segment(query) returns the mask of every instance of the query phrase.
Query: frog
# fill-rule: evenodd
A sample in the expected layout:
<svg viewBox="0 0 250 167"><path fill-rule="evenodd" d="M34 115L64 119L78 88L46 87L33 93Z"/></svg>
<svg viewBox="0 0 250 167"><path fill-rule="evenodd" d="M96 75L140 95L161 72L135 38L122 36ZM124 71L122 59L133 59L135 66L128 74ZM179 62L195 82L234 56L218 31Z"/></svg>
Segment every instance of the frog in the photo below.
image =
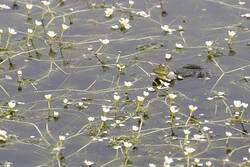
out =
<svg viewBox="0 0 250 167"><path fill-rule="evenodd" d="M161 64L159 65L151 71L155 74L156 74L157 78L163 81L167 81L170 82L177 79L179 80L183 80L185 78L192 77L201 78L205 78L210 77L210 73L202 67L200 65L192 64L188 64L178 68L174 69L172 69L168 66L166 66Z"/></svg>

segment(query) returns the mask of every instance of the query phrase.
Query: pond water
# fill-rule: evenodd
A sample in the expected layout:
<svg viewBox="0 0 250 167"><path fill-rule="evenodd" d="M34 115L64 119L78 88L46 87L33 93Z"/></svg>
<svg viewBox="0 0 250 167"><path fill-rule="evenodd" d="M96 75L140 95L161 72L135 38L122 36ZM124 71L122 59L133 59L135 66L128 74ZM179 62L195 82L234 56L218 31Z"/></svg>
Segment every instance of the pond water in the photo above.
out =
<svg viewBox="0 0 250 167"><path fill-rule="evenodd" d="M81 166L104 167L132 166L137 167L153 166L162 167L172 166L181 167L202 166L245 167L250 166L250 144L249 140L250 124L250 115L247 108L250 98L250 42L249 35L250 1L226 0L139 0L132 2L120 0L52 0L43 2L34 0L1 0L0 5L1 32L0 67L0 166L37 167L77 167ZM167 81L169 72L162 70L160 74L151 72L159 68L160 64L174 71L181 68L185 73L187 65L202 67L197 71L206 74L197 78L197 74L178 80ZM183 48L177 48L176 43L182 44ZM125 82L132 82L126 88ZM166 54L170 54L171 58L165 58ZM212 41L211 46L205 41ZM32 7L25 6L32 3ZM14 27L14 32L9 30Z"/></svg>

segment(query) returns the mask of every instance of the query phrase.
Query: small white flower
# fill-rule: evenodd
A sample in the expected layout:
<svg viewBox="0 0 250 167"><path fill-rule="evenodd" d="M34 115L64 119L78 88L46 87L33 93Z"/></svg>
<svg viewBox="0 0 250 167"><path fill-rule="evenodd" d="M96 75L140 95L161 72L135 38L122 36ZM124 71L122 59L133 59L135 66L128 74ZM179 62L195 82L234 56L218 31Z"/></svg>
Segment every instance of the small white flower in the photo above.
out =
<svg viewBox="0 0 250 167"><path fill-rule="evenodd" d="M17 34L17 33L14 28L8 28L8 29L10 35L14 35Z"/></svg>
<svg viewBox="0 0 250 167"><path fill-rule="evenodd" d="M137 96L138 103L139 102L143 102L144 101L144 97L142 96Z"/></svg>
<svg viewBox="0 0 250 167"><path fill-rule="evenodd" d="M134 1L133 0L129 0L129 4L130 6L134 5Z"/></svg>
<svg viewBox="0 0 250 167"><path fill-rule="evenodd" d="M0 8L5 9L12 9L10 7L4 4L0 4Z"/></svg>
<svg viewBox="0 0 250 167"><path fill-rule="evenodd" d="M149 167L156 167L156 165L152 163L149 163Z"/></svg>
<svg viewBox="0 0 250 167"><path fill-rule="evenodd" d="M188 105L190 112L193 112L197 110L199 108L197 106L189 105Z"/></svg>
<svg viewBox="0 0 250 167"><path fill-rule="evenodd" d="M192 132L187 129L184 129L184 134L186 135L188 135Z"/></svg>
<svg viewBox="0 0 250 167"><path fill-rule="evenodd" d="M34 33L33 32L33 30L29 28L28 27L27 32L30 34Z"/></svg>
<svg viewBox="0 0 250 167"><path fill-rule="evenodd" d="M68 9L72 12L75 10L72 8Z"/></svg>
<svg viewBox="0 0 250 167"><path fill-rule="evenodd" d="M63 103L67 105L68 103L68 99L64 98L66 99L63 99Z"/></svg>
<svg viewBox="0 0 250 167"><path fill-rule="evenodd" d="M128 81L124 81L124 86L125 84L126 88L130 88L133 84L133 83Z"/></svg>
<svg viewBox="0 0 250 167"><path fill-rule="evenodd" d="M15 100L12 100L8 103L9 109L13 109L16 105L16 104Z"/></svg>
<svg viewBox="0 0 250 167"><path fill-rule="evenodd" d="M227 131L226 133L225 131L225 133L227 137L231 137L232 135L232 133Z"/></svg>
<svg viewBox="0 0 250 167"><path fill-rule="evenodd" d="M94 163L94 162L86 160L83 162L88 166L95 164Z"/></svg>
<svg viewBox="0 0 250 167"><path fill-rule="evenodd" d="M83 102L78 102L78 106L81 107L83 107L84 102L83 104Z"/></svg>
<svg viewBox="0 0 250 167"><path fill-rule="evenodd" d="M211 130L210 129L210 128L206 126L202 128L204 132Z"/></svg>
<svg viewBox="0 0 250 167"><path fill-rule="evenodd" d="M140 128L134 125L132 127L133 132L134 131L138 131L139 129Z"/></svg>
<svg viewBox="0 0 250 167"><path fill-rule="evenodd" d="M65 136L59 136L59 141L63 142L65 140Z"/></svg>
<svg viewBox="0 0 250 167"><path fill-rule="evenodd" d="M243 103L242 101L242 106L245 110L248 106L248 103Z"/></svg>
<svg viewBox="0 0 250 167"><path fill-rule="evenodd" d="M169 94L169 98L172 100L173 100L178 96L174 94L173 94Z"/></svg>
<svg viewBox="0 0 250 167"><path fill-rule="evenodd" d="M206 164L208 167L209 167L213 164L212 163L211 161L207 161Z"/></svg>
<svg viewBox="0 0 250 167"><path fill-rule="evenodd" d="M239 100L234 100L234 104L235 108L240 108L242 105L241 101Z"/></svg>
<svg viewBox="0 0 250 167"><path fill-rule="evenodd" d="M127 30L131 28L131 25L129 23L129 19L127 18L121 18L120 17L119 22L121 26L122 27L123 27Z"/></svg>
<svg viewBox="0 0 250 167"><path fill-rule="evenodd" d="M123 65L118 64L116 65L119 71L120 71L124 68L126 67Z"/></svg>
<svg viewBox="0 0 250 167"><path fill-rule="evenodd" d="M250 17L250 13L245 13L247 14L242 14L241 17L245 17L249 19Z"/></svg>
<svg viewBox="0 0 250 167"><path fill-rule="evenodd" d="M88 117L88 121L91 122L93 122L95 119L95 117Z"/></svg>
<svg viewBox="0 0 250 167"><path fill-rule="evenodd" d="M117 25L112 25L111 28L115 30L119 29L119 26Z"/></svg>
<svg viewBox="0 0 250 167"><path fill-rule="evenodd" d="M7 137L7 132L4 130L0 130L0 141L5 141L6 140L8 136Z"/></svg>
<svg viewBox="0 0 250 167"><path fill-rule="evenodd" d="M29 10L31 10L33 6L32 4L26 4L26 8Z"/></svg>
<svg viewBox="0 0 250 167"><path fill-rule="evenodd" d="M176 48L181 49L185 48L184 47L181 43L176 43Z"/></svg>
<svg viewBox="0 0 250 167"><path fill-rule="evenodd" d="M21 76L22 75L22 71L20 69L19 71L18 69L17 74Z"/></svg>
<svg viewBox="0 0 250 167"><path fill-rule="evenodd" d="M135 13L137 14L136 15L146 18L151 16L144 11L139 11Z"/></svg>
<svg viewBox="0 0 250 167"><path fill-rule="evenodd" d="M179 24L178 29L179 31L183 31L183 27L180 25Z"/></svg>
<svg viewBox="0 0 250 167"><path fill-rule="evenodd" d="M246 3L247 2L239 1L238 4L241 5L245 5Z"/></svg>
<svg viewBox="0 0 250 167"><path fill-rule="evenodd" d="M53 31L48 31L47 34L50 38L51 39L53 39L56 35L57 34Z"/></svg>
<svg viewBox="0 0 250 167"><path fill-rule="evenodd" d="M105 45L109 43L109 40L107 39L99 39L99 40L103 46L104 45Z"/></svg>
<svg viewBox="0 0 250 167"><path fill-rule="evenodd" d="M3 29L0 29L0 34L4 33L3 32Z"/></svg>
<svg viewBox="0 0 250 167"><path fill-rule="evenodd" d="M107 8L105 11L105 15L106 17L110 17L113 13L114 12L113 8Z"/></svg>
<svg viewBox="0 0 250 167"><path fill-rule="evenodd" d="M59 116L59 112L54 111L53 113L53 117L56 118L60 117Z"/></svg>
<svg viewBox="0 0 250 167"><path fill-rule="evenodd" d="M236 34L236 32L234 31L228 31L229 38L233 38Z"/></svg>
<svg viewBox="0 0 250 167"><path fill-rule="evenodd" d="M189 155L195 151L195 149L191 147L185 147L185 154L188 155Z"/></svg>
<svg viewBox="0 0 250 167"><path fill-rule="evenodd" d="M170 29L168 25L165 25L161 26L161 29L165 32L171 34L175 31L177 30L173 29Z"/></svg>
<svg viewBox="0 0 250 167"><path fill-rule="evenodd" d="M110 110L110 107L108 106L103 105L102 108L105 116Z"/></svg>
<svg viewBox="0 0 250 167"><path fill-rule="evenodd" d="M152 87L148 87L147 90L150 92L154 92L156 90Z"/></svg>
<svg viewBox="0 0 250 167"><path fill-rule="evenodd" d="M50 1L41 1L45 6L49 6L50 5Z"/></svg>
<svg viewBox="0 0 250 167"><path fill-rule="evenodd" d="M175 113L179 111L179 108L178 110L176 106L171 106L170 109L171 113Z"/></svg>
<svg viewBox="0 0 250 167"><path fill-rule="evenodd" d="M64 24L62 24L62 28L64 32L66 30L70 27L68 25Z"/></svg>
<svg viewBox="0 0 250 167"><path fill-rule="evenodd" d="M48 95L44 95L45 99L48 101L50 101L52 96L51 94L46 94Z"/></svg>
<svg viewBox="0 0 250 167"><path fill-rule="evenodd" d="M101 120L104 122L108 120L108 118L104 116L101 116Z"/></svg>
<svg viewBox="0 0 250 167"><path fill-rule="evenodd" d="M165 159L164 163L164 167L165 166L169 165L174 162L173 159L167 156L165 156L164 159Z"/></svg>
<svg viewBox="0 0 250 167"><path fill-rule="evenodd" d="M205 41L205 43L208 49L211 50L212 50L211 45L212 47L213 41Z"/></svg>
<svg viewBox="0 0 250 167"><path fill-rule="evenodd" d="M41 21L35 20L35 25L37 26L39 26L43 23Z"/></svg>
<svg viewBox="0 0 250 167"><path fill-rule="evenodd" d="M132 143L128 142L124 142L124 145L126 149L130 148L132 145Z"/></svg>
<svg viewBox="0 0 250 167"><path fill-rule="evenodd" d="M143 93L144 97L145 97L149 96L149 92L145 91L143 91Z"/></svg>
<svg viewBox="0 0 250 167"><path fill-rule="evenodd" d="M172 56L171 54L165 54L165 59L169 60L173 57Z"/></svg>
<svg viewBox="0 0 250 167"><path fill-rule="evenodd" d="M119 101L120 97L119 95L114 94L114 101L117 101L115 102Z"/></svg>

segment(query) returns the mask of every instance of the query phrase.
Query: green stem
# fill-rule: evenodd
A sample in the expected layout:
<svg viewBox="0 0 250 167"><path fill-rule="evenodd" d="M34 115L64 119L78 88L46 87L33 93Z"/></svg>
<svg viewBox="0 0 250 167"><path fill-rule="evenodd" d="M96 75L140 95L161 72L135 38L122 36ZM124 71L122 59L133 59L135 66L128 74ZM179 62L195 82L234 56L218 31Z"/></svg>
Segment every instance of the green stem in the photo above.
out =
<svg viewBox="0 0 250 167"><path fill-rule="evenodd" d="M7 41L5 48L8 49L8 47L11 35L9 33Z"/></svg>

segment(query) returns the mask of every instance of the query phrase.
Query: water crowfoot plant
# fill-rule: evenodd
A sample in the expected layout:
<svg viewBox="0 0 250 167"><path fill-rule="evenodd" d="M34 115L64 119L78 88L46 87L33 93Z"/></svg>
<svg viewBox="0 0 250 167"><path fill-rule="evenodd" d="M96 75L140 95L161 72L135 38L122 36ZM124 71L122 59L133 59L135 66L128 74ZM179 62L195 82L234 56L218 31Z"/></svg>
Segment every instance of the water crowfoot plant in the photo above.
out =
<svg viewBox="0 0 250 167"><path fill-rule="evenodd" d="M232 135L232 133L230 132L225 132L227 138L226 141L226 146L228 146L229 139Z"/></svg>
<svg viewBox="0 0 250 167"><path fill-rule="evenodd" d="M52 45L52 41L53 39L56 35L57 34L53 31L48 31L47 34L49 37L49 43L50 49L50 53L53 53Z"/></svg>
<svg viewBox="0 0 250 167"><path fill-rule="evenodd" d="M228 38L229 36L228 41L228 45L230 46L231 45L231 41L232 39L236 34L236 32L234 31L228 31Z"/></svg>
<svg viewBox="0 0 250 167"><path fill-rule="evenodd" d="M60 42L62 40L64 32L69 28L69 26L65 24L62 24L62 31L60 37Z"/></svg>
<svg viewBox="0 0 250 167"><path fill-rule="evenodd" d="M47 101L48 107L48 119L50 117L50 113L51 107L50 103L52 95L51 94L48 94L44 95L44 96Z"/></svg>
<svg viewBox="0 0 250 167"><path fill-rule="evenodd" d="M190 163L190 158L191 154L195 151L195 149L191 147L185 147L185 149L184 153L186 156L186 164L187 166L185 167L189 167Z"/></svg>
<svg viewBox="0 0 250 167"><path fill-rule="evenodd" d="M28 19L29 21L31 19L30 14L30 12L33 6L32 4L26 4L27 13Z"/></svg>
<svg viewBox="0 0 250 167"><path fill-rule="evenodd" d="M185 126L187 126L189 122L192 117L193 112L197 110L199 108L196 106L190 105L188 106L189 108L190 114L188 120L186 122Z"/></svg>
<svg viewBox="0 0 250 167"><path fill-rule="evenodd" d="M97 55L103 47L109 43L109 40L107 39L99 39L100 43L101 41L101 46L98 48L94 54L95 55Z"/></svg>
<svg viewBox="0 0 250 167"><path fill-rule="evenodd" d="M16 29L10 28L8 28L8 33L9 31L8 36L8 38L6 44L5 49L8 49L8 46L10 41L10 37L13 35L17 34L18 33L14 30Z"/></svg>
<svg viewBox="0 0 250 167"><path fill-rule="evenodd" d="M35 20L35 24L32 34L31 38L32 40L34 36L37 29L42 23L41 21Z"/></svg>
<svg viewBox="0 0 250 167"><path fill-rule="evenodd" d="M179 111L176 106L171 106L170 109L171 116L171 120L170 121L172 127L173 124L174 114L178 112Z"/></svg>

